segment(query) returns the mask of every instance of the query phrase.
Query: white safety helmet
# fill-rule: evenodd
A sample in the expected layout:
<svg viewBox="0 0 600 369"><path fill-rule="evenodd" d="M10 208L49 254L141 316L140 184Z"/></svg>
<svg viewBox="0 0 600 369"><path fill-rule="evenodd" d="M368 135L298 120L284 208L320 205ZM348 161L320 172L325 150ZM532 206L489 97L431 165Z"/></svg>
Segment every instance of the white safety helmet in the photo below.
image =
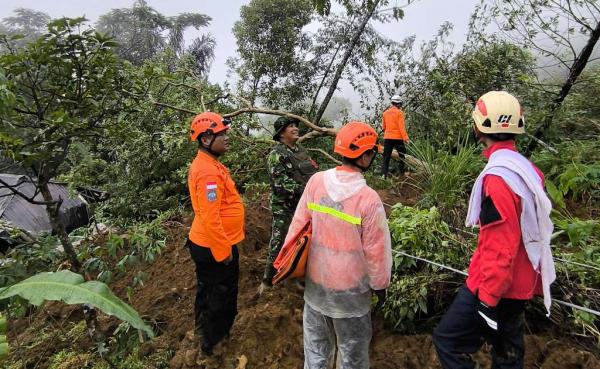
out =
<svg viewBox="0 0 600 369"><path fill-rule="evenodd" d="M401 101L401 97L398 95L393 95L391 99L391 102L394 103L400 103Z"/></svg>
<svg viewBox="0 0 600 369"><path fill-rule="evenodd" d="M523 111L519 102L514 96L504 91L490 91L479 98L472 113L472 118L474 119L477 129L484 134L496 134L500 133L521 134L525 133Z"/></svg>

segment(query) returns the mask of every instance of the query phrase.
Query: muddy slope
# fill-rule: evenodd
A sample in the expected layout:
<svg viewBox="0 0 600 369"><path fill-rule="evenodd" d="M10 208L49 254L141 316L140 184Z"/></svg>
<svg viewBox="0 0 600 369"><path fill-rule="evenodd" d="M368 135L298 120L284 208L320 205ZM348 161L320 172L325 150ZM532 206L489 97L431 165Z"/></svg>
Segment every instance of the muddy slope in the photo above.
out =
<svg viewBox="0 0 600 369"><path fill-rule="evenodd" d="M206 358L199 354L193 331L193 303L195 292L195 279L193 263L183 246L189 220L181 224L173 223L167 248L154 264L141 267L111 285L118 295L125 299L127 285L140 269L149 276L144 285L136 288L132 297L132 305L159 330L159 337L142 345L141 355L148 355L166 347L175 353L169 363L171 368L276 369L302 368L303 362L302 335L302 295L291 284L273 288L259 298L256 293L262 274L270 228L270 217L265 200L248 207L247 238L240 247L241 265L239 312L230 337L222 347L217 348L214 356ZM374 320L374 335L371 347L371 367L375 369L400 368L418 369L440 368L429 335L399 335L385 328L382 319L376 316ZM600 362L594 354L579 349L568 341L544 336L526 336L526 368L566 369L579 368L600 369ZM50 322L62 324L81 319L76 309L59 304L50 304L27 320L18 321L20 335L12 334L11 340L16 339L26 347L28 339ZM73 343L57 344L55 340L36 348L19 350L19 355L27 355L32 367L48 367L48 357ZM119 324L114 318L100 317L101 329L108 334ZM485 369L490 367L489 355L484 350L475 356ZM82 335L77 342L79 348L91 347L88 336Z"/></svg>

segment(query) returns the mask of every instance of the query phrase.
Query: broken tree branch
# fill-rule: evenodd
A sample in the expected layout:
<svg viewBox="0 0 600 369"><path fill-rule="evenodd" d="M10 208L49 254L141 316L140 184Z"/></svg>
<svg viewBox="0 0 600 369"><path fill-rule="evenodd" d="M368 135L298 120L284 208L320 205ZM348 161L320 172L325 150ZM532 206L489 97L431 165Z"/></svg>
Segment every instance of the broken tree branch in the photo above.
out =
<svg viewBox="0 0 600 369"><path fill-rule="evenodd" d="M333 162L341 166L342 162L336 159L326 152L324 150L316 148L308 148L307 150L311 151L318 152Z"/></svg>
<svg viewBox="0 0 600 369"><path fill-rule="evenodd" d="M234 117L241 114L248 113L260 113L264 114L277 115L294 119L296 119L303 123L308 127L312 129L313 131L302 137L301 137L299 141L302 141L306 139L305 137L314 132L317 132L309 137L328 135L330 136L334 136L337 134L337 130L333 128L320 127L315 124L307 119L301 116L284 111L258 108L248 107L223 115L223 117L228 118Z"/></svg>
<svg viewBox="0 0 600 369"><path fill-rule="evenodd" d="M557 150L548 144L534 136L534 135L527 133L524 134L530 138L530 139L534 140L539 144L543 146L551 152L555 154L559 154L558 150Z"/></svg>

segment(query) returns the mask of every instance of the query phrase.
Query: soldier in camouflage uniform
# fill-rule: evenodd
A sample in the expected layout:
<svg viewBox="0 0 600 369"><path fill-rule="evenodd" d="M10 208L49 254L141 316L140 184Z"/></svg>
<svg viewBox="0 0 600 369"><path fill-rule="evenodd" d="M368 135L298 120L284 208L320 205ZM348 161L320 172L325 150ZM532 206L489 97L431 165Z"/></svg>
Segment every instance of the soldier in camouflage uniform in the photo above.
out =
<svg viewBox="0 0 600 369"><path fill-rule="evenodd" d="M266 266L259 292L263 292L265 288L272 285L272 279L276 272L273 266L273 262L281 249L287 233L288 228L295 211L298 202L310 177L317 171L318 166L310 157L305 149L296 142L299 138L298 121L290 118L280 117L274 123L275 132L273 139L278 142L268 155L267 162L267 168L269 172L271 188L271 207L273 216L272 223L272 231Z"/></svg>

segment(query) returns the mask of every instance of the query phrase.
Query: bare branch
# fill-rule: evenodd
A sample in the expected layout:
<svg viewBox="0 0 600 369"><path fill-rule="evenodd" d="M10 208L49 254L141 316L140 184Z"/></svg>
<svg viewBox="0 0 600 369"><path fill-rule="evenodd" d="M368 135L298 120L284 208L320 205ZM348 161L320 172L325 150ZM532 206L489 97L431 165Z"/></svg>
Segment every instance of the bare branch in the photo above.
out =
<svg viewBox="0 0 600 369"><path fill-rule="evenodd" d="M298 142L301 143L305 141L313 138L320 137L325 136L323 135L335 136L335 132L334 134L323 133L323 132L313 130L307 133L299 138Z"/></svg>
<svg viewBox="0 0 600 369"><path fill-rule="evenodd" d="M536 141L539 144L543 146L551 152L555 154L559 154L558 150L541 140L534 136L526 132L525 134L531 139Z"/></svg>
<svg viewBox="0 0 600 369"><path fill-rule="evenodd" d="M579 17L575 14L571 5L571 1L567 1L568 11L561 2L554 2L557 6L572 15L575 21L584 27L590 32L593 32L594 29L589 24L585 22ZM593 12L590 13L593 15Z"/></svg>
<svg viewBox="0 0 600 369"><path fill-rule="evenodd" d="M326 152L324 150L316 148L308 148L307 150L321 153L324 156L333 162L341 166L342 162L336 159Z"/></svg>
<svg viewBox="0 0 600 369"><path fill-rule="evenodd" d="M247 108L252 108L253 106L253 104L248 100L241 96L237 95L235 95L231 96L241 101L245 104Z"/></svg>
<svg viewBox="0 0 600 369"><path fill-rule="evenodd" d="M152 101L152 103L158 106L164 107L178 111L186 113L195 115L200 113L184 108L178 107L168 104L155 101Z"/></svg>
<svg viewBox="0 0 600 369"><path fill-rule="evenodd" d="M195 91L201 96L202 96L202 92L200 88L196 86L191 85L183 82L175 83L170 81L166 81L167 85L170 85L176 87L186 87Z"/></svg>
<svg viewBox="0 0 600 369"><path fill-rule="evenodd" d="M299 141L304 141L306 136L314 132L316 133L309 137L326 135L333 136L337 135L337 130L333 128L320 127L315 124L307 119L301 116L287 112L278 110L274 110L258 108L243 108L228 114L224 114L223 117L228 118L234 117L241 114L248 113L260 113L264 114L277 115L299 120L314 131L310 132L305 136L301 137Z"/></svg>
<svg viewBox="0 0 600 369"><path fill-rule="evenodd" d="M32 197L28 196L17 189L15 188L16 186L9 185L8 183L1 179L0 180L0 188L5 188L9 189L12 193L22 198L28 202L32 204L39 205L53 205L59 203L56 201L41 201L35 200L35 196L40 192L36 191Z"/></svg>
<svg viewBox="0 0 600 369"><path fill-rule="evenodd" d="M218 96L212 100L206 102L206 106L210 106L214 104L220 100L229 98L230 94L226 94L224 95Z"/></svg>

